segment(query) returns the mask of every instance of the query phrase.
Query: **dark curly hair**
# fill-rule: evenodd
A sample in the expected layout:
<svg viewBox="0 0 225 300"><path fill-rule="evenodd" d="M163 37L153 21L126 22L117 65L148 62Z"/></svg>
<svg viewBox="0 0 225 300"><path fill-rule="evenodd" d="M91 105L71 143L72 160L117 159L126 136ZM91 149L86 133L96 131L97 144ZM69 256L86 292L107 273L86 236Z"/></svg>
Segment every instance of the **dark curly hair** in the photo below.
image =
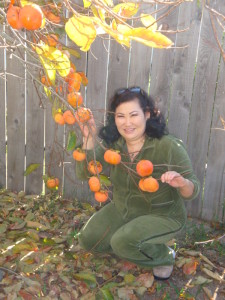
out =
<svg viewBox="0 0 225 300"><path fill-rule="evenodd" d="M129 88L125 88L117 90L114 95L111 99L109 105L109 111L107 115L107 119L106 126L102 127L99 132L99 137L104 140L107 144L111 144L119 139L120 135L121 136L117 129L115 122L115 114L116 108L121 104L138 98L140 106L144 112L150 112L150 118L146 122L146 126L145 133L150 137L156 138L160 139L163 135L167 134L165 119L156 106L154 101L151 96L150 96L143 90L139 87L131 87Z"/></svg>

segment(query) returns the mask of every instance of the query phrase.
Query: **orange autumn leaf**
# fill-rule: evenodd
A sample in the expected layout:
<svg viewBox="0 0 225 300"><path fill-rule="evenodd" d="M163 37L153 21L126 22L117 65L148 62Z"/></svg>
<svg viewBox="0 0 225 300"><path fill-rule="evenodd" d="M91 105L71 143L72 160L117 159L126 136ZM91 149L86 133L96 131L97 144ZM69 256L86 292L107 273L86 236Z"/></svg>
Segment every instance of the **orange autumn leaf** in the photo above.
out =
<svg viewBox="0 0 225 300"><path fill-rule="evenodd" d="M196 270L198 263L196 260L192 260L192 261L187 263L183 265L183 273L187 275L190 275L195 273L196 271Z"/></svg>

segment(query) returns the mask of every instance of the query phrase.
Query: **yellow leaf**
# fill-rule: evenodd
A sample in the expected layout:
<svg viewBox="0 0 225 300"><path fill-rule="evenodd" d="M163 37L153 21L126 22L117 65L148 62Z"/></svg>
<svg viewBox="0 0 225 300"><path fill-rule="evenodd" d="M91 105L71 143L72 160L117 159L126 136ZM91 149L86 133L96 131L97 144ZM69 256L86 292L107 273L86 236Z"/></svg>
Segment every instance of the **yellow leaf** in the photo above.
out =
<svg viewBox="0 0 225 300"><path fill-rule="evenodd" d="M60 76L65 77L69 74L70 70L70 61L67 55L54 47L49 47L49 50L48 57L51 62L55 67Z"/></svg>
<svg viewBox="0 0 225 300"><path fill-rule="evenodd" d="M168 38L164 35L159 32L153 32L152 30L141 27L137 28L134 28L129 31L127 31L127 34L124 30L124 34L128 35L130 37L129 38L144 44L147 46L158 48L167 48L173 45L173 42ZM125 25L118 25L118 30L120 31L119 27L124 26Z"/></svg>
<svg viewBox="0 0 225 300"><path fill-rule="evenodd" d="M129 18L130 17L134 16L137 12L139 8L140 4L136 3L126 2L128 3L123 3L116 5L112 10L120 16Z"/></svg>
<svg viewBox="0 0 225 300"><path fill-rule="evenodd" d="M56 71L54 67L47 59L40 55L39 54L39 58L42 64L49 79L53 85L55 85L56 73Z"/></svg>
<svg viewBox="0 0 225 300"><path fill-rule="evenodd" d="M124 45L128 47L130 47L130 38L127 36L125 36L117 30L116 30L108 25L104 22L102 22L97 18L93 18L94 22L101 27L104 31L104 33L108 33L111 36L119 43Z"/></svg>
<svg viewBox="0 0 225 300"><path fill-rule="evenodd" d="M114 5L113 0L102 0L102 2L106 5L110 7L113 7Z"/></svg>
<svg viewBox="0 0 225 300"><path fill-rule="evenodd" d="M152 30L153 31L157 30L157 25L156 21L151 15L145 14L142 13L141 16L141 21L144 26Z"/></svg>
<svg viewBox="0 0 225 300"><path fill-rule="evenodd" d="M96 30L90 17L83 16L79 16L79 17L74 15L73 17L68 20L65 26L66 33L68 34L69 38L81 48L80 50L84 51L88 51L89 50L91 45L95 39L96 37Z"/></svg>
<svg viewBox="0 0 225 300"><path fill-rule="evenodd" d="M92 6L91 8L94 15L94 16L98 18L104 22L105 22L105 10L100 8L97 9L96 7L92 5Z"/></svg>
<svg viewBox="0 0 225 300"><path fill-rule="evenodd" d="M87 0L83 0L84 8L86 8L90 7L91 3L91 1Z"/></svg>

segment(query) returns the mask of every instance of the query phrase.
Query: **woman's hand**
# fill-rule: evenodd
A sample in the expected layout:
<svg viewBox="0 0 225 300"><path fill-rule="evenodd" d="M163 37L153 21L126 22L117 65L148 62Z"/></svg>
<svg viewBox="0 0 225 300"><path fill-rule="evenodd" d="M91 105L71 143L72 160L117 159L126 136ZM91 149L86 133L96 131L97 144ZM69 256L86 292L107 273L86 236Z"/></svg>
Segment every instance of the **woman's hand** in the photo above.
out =
<svg viewBox="0 0 225 300"><path fill-rule="evenodd" d="M84 123L78 122L78 124L81 130L81 132L83 136L83 149L93 149L94 145L94 142L97 130L96 129L96 125L93 116L92 112L91 114L91 118L88 121Z"/></svg>
<svg viewBox="0 0 225 300"><path fill-rule="evenodd" d="M186 198L190 197L193 194L194 190L194 184L189 180L184 178L180 173L173 171L169 171L162 174L161 179L162 183L166 183L175 188L179 188L179 190L182 196Z"/></svg>

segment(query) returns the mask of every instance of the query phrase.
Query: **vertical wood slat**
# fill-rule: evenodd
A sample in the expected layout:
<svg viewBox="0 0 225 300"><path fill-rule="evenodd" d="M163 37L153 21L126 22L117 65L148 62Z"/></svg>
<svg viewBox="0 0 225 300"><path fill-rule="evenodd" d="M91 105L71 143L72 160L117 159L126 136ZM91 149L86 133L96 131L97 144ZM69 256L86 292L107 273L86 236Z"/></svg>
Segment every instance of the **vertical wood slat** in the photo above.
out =
<svg viewBox="0 0 225 300"><path fill-rule="evenodd" d="M133 41L132 41L131 45L130 62L129 75L129 79L128 86L139 86L148 93L149 81L150 71L152 55L152 48L146 46L137 42ZM144 5L142 5L142 12L146 14L151 14L153 10L154 6L152 6L148 4Z"/></svg>
<svg viewBox="0 0 225 300"><path fill-rule="evenodd" d="M38 95L35 88L35 84L32 80L31 76L28 73L27 82L27 107L26 130L26 168L31 164L37 163L41 165L34 171L26 177L26 187L25 192L28 194L40 194L42 191L42 178L43 172L44 150L44 109L40 107L41 105L41 99L39 99ZM34 77L38 78L38 73L32 70ZM38 83L36 84L37 88L39 88Z"/></svg>
<svg viewBox="0 0 225 300"><path fill-rule="evenodd" d="M0 48L0 92L1 90L0 99L0 110L1 114L0 123L0 188L6 186L6 146L5 127L5 80L4 75L5 77L4 70L4 52L5 52L4 48ZM0 30L3 31L3 27L1 26L0 25Z"/></svg>
<svg viewBox="0 0 225 300"><path fill-rule="evenodd" d="M87 193L87 190L82 183L78 182L78 179L76 178L75 169L75 162L72 156L72 152L68 153L64 153L64 185L63 194L65 197L72 198L78 197L78 199L83 199ZM87 53L85 52L80 51L81 57L80 59L74 60L73 61L76 67L76 70L85 73L87 62ZM65 136L65 145L66 147L69 131L75 131L76 134L78 138L77 143L81 142L80 141L79 126L76 124L72 126L70 125L66 125L65 128L66 135ZM85 101L85 87L81 85L81 93Z"/></svg>
<svg viewBox="0 0 225 300"><path fill-rule="evenodd" d="M218 69L219 57L220 54L217 48L210 47L207 43L208 37L210 37L210 41L216 44L208 10L204 9L199 47L196 70L195 86L194 87L190 120L188 140L188 149L190 157L193 163L194 169L199 179L202 186L202 190L199 197L201 199L203 190L205 169L207 158L210 128L212 118L212 114ZM191 202L187 205L189 213L194 217L201 217L202 201L200 200ZM216 3L212 1L212 5Z"/></svg>
<svg viewBox="0 0 225 300"><path fill-rule="evenodd" d="M19 56L24 61L24 54L21 50L21 57L19 52L15 51L11 58L7 52L7 72L15 75L16 76L7 75L7 139L7 180L8 184L7 187L12 190L18 192L24 189L24 178L23 174L24 170L25 150L25 72L24 65L15 55Z"/></svg>
<svg viewBox="0 0 225 300"><path fill-rule="evenodd" d="M150 76L150 94L155 100L160 110L164 115L166 119L167 117L168 110L170 98L170 88L171 84L172 72L174 60L174 48L164 49L155 49L154 47L153 51L152 64L152 68ZM168 27L168 30L176 30L177 26L178 14L179 8L178 7L167 16L162 19L163 24ZM175 35L167 35L174 43L175 39ZM160 18L160 15L157 15L156 19ZM168 10L164 11L164 13L169 11Z"/></svg>
<svg viewBox="0 0 225 300"><path fill-rule="evenodd" d="M46 101L45 115L46 113L45 124L45 175L58 178L60 182L59 186L59 190L62 194L63 182L63 151L62 151L64 136L64 126L57 125L54 121L52 115L52 106L48 99Z"/></svg>
<svg viewBox="0 0 225 300"><path fill-rule="evenodd" d="M207 165L205 180L205 185L204 198L202 212L202 218L209 220L213 220L222 221L223 219L225 200L225 128L221 125L223 125L221 119L225 120L225 107L224 103L225 93L224 81L225 75L225 62L221 56L221 60L219 68L219 75L214 106L213 109L213 116L210 135L210 141L208 154ZM221 14L225 14L225 5L223 0L220 4L218 10ZM223 48L225 51L225 44ZM220 130L215 128L222 128ZM215 18L213 22L216 22Z"/></svg>
<svg viewBox="0 0 225 300"><path fill-rule="evenodd" d="M179 29L190 28L186 32L178 33L176 40L176 47L185 47L177 50L176 48L175 53L173 75L172 79L171 98L169 111L168 126L169 132L181 139L186 144L187 140L188 128L192 94L196 59L201 17L201 10L196 1L193 2L185 3L185 5L181 5L179 10L178 27Z"/></svg>
<svg viewBox="0 0 225 300"><path fill-rule="evenodd" d="M128 80L128 76L129 54L129 49L126 48L119 44L114 40L110 39L109 57L108 72L107 93L107 103L114 94L115 90L120 88L127 87Z"/></svg>

